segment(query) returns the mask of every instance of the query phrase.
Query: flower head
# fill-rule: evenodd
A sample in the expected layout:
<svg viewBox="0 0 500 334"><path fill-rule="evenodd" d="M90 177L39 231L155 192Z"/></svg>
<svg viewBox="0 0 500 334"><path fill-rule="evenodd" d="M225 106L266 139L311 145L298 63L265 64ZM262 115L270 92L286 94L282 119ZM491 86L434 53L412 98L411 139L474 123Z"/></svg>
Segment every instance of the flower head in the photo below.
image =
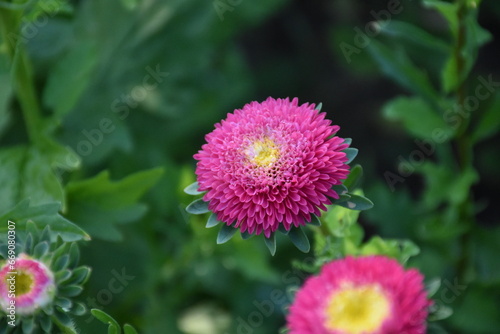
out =
<svg viewBox="0 0 500 334"><path fill-rule="evenodd" d="M0 307L8 313L8 307L15 304L16 314L23 315L31 314L50 303L54 296L55 290L55 286L53 273L49 270L45 264L37 260L31 258L22 253L15 261L15 266L11 266L9 263L5 263L0 270Z"/></svg>
<svg viewBox="0 0 500 334"><path fill-rule="evenodd" d="M342 151L349 146L340 138L334 135L340 129L325 118L326 113L320 113L313 104L298 105L298 99L277 99L269 98L261 103L253 102L227 115L226 119L215 125L215 130L206 136L206 143L194 157L198 161L196 171L200 191L206 191L203 200L209 203L208 208L217 215L218 220L252 234L264 233L267 238L282 225L287 230L294 226L304 225L312 219L311 214L320 215L320 210L326 210L325 205L332 204L331 199L340 197L331 187L339 184L348 176L347 155Z"/></svg>
<svg viewBox="0 0 500 334"><path fill-rule="evenodd" d="M356 258L349 257L331 262L323 267L319 275L308 279L303 286L297 293L295 301L291 306L287 321L291 334L426 334L426 320L430 304L423 286L423 276L415 269L406 270L395 260L382 256L368 256Z"/></svg>

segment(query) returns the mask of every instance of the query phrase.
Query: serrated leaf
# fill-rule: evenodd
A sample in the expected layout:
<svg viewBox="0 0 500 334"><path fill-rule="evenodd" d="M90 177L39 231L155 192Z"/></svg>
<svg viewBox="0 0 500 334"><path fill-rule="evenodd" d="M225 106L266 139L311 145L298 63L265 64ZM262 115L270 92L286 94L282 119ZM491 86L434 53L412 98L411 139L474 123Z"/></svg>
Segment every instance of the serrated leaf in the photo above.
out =
<svg viewBox="0 0 500 334"><path fill-rule="evenodd" d="M108 171L104 171L92 178L86 180L71 182L66 186L68 201L68 217L85 228L95 237L107 240L121 240L121 234L115 226L117 224L129 223L138 220L146 213L147 209L145 205L136 203L140 197L156 184L163 173L162 167L149 170L143 171L132 174L118 181L112 181L110 180Z"/></svg>
<svg viewBox="0 0 500 334"><path fill-rule="evenodd" d="M186 194L193 195L197 195L205 193L203 192L198 191L199 186L198 183L199 182L195 182L185 188L184 191Z"/></svg>
<svg viewBox="0 0 500 334"><path fill-rule="evenodd" d="M367 198L363 196L353 194L349 194L351 198L344 202L340 202L336 204L345 208L353 210L366 210L371 209L374 205L372 201Z"/></svg>
<svg viewBox="0 0 500 334"><path fill-rule="evenodd" d="M273 232L269 238L264 237L264 241L272 256L274 256L276 252L276 234L274 233Z"/></svg>
<svg viewBox="0 0 500 334"><path fill-rule="evenodd" d="M343 150L344 154L345 152L348 160L344 163L349 164L354 160L358 153L358 149L354 148L347 148Z"/></svg>
<svg viewBox="0 0 500 334"><path fill-rule="evenodd" d="M51 166L51 161L35 147L17 146L0 151L0 166L2 166L2 173L0 173L0 206L0 212L10 209L19 202L30 197L32 205L36 205L53 202L59 202L64 204L65 200L63 188L58 178L55 174Z"/></svg>
<svg viewBox="0 0 500 334"><path fill-rule="evenodd" d="M206 225L206 228L210 228L216 226L221 223L221 222L217 220L217 215L213 213L212 213L209 218Z"/></svg>
<svg viewBox="0 0 500 334"><path fill-rule="evenodd" d="M26 224L31 220L38 229L42 229L48 225L52 232L50 236L52 241L56 241L58 234L65 241L69 242L83 239L90 240L90 236L79 227L60 215L58 212L60 207L60 203L52 203L35 206L30 206L30 202L28 199L23 201L0 217L1 221L13 220L16 224L16 231L19 232L26 230ZM0 233L6 233L7 229L7 224L0 224Z"/></svg>
<svg viewBox="0 0 500 334"><path fill-rule="evenodd" d="M225 224L224 223L218 233L217 240L217 244L221 244L225 243L231 239L238 230L238 229L228 225Z"/></svg>
<svg viewBox="0 0 500 334"><path fill-rule="evenodd" d="M293 244L301 251L305 253L309 252L310 248L310 244L308 238L304 232L301 227L296 228L292 226L288 234L288 235Z"/></svg>
<svg viewBox="0 0 500 334"><path fill-rule="evenodd" d="M442 117L437 114L428 103L421 99L416 97L399 97L392 100L383 107L384 116L391 120L401 121L408 132L417 137L425 139L432 138L435 136L435 131L439 129L443 133L442 136L447 138L451 138L453 134L453 130L449 127Z"/></svg>
<svg viewBox="0 0 500 334"><path fill-rule="evenodd" d="M203 199L197 199L191 203L186 207L186 211L189 213L194 214L204 214L210 212L209 208L208 207L208 202L203 201Z"/></svg>

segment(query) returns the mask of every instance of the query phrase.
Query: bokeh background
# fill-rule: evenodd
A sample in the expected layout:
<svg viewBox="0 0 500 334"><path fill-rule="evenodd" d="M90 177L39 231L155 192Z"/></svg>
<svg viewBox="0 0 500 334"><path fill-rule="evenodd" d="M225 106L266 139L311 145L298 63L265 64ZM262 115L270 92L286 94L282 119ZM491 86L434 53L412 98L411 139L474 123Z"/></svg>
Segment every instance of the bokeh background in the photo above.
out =
<svg viewBox="0 0 500 334"><path fill-rule="evenodd" d="M260 310L259 305L276 289L288 295L289 288L300 283L306 275L292 268L290 260L308 258L289 243L279 238L277 256L271 257L260 237L243 242L239 236L224 245L215 245L217 230L204 228L204 217L189 217L183 209L192 199L181 190L194 181L195 162L192 157L204 142L204 135L229 112L251 101L261 101L268 97L298 97L301 102L322 103L328 117L341 127L340 136L353 138L353 145L361 150L356 161L366 169L363 184L366 196L375 202L375 208L360 215L368 237L376 234L393 238L412 238L423 250L410 264L417 265L429 277L441 277L453 282L456 274L448 264L454 261L455 251L441 247L439 240L427 240L419 228L419 207L413 204L426 184L416 173L391 190L383 176L386 171L396 171L399 157L407 157L416 148L414 138L406 134L399 124L386 120L379 110L390 98L409 93L384 76L366 49L352 55L350 63L340 48L342 42L353 44L357 27L362 29L374 18L372 13L387 9L387 1L337 0L300 1L230 0L83 0L72 2L73 10L63 10L41 22L27 44L40 94L50 85L58 87L52 96L42 96L46 113L60 112L63 117L57 135L60 142L76 151L82 159L82 169L60 176L67 182L95 175L107 169L114 180L141 170L162 166L165 170L160 182L140 200L148 211L133 211L130 217L114 217L115 224L101 223L98 218L81 226L94 236L92 241L82 245L83 262L94 269L82 299L91 307L102 308L121 322L129 322L143 333L214 333L276 333L283 324L288 297L272 311ZM476 218L485 228L481 241L490 246L486 251L478 250L487 277L458 291L452 303L456 312L444 323L449 333L497 333L500 325L499 301L500 268L496 257L500 248L499 217L494 198L500 186L498 175L500 137L496 135L478 145L474 159L481 179L473 188L475 197L484 205ZM412 23L445 40L450 38L446 22L436 12L423 8L420 1L402 1L398 20ZM480 50L474 73L500 78L500 43L495 39ZM486 0L481 5L479 23L496 37L500 32L500 1ZM0 139L4 146L21 141L25 131L20 114L12 116L10 129ZM414 60L421 68L436 69L443 65L443 60L428 56L428 50L420 47ZM83 334L102 330L104 326L91 317L76 320ZM97 133L103 118L111 119L113 130ZM243 322L260 323L256 328L239 330ZM121 285L110 287L110 281L122 272Z"/></svg>

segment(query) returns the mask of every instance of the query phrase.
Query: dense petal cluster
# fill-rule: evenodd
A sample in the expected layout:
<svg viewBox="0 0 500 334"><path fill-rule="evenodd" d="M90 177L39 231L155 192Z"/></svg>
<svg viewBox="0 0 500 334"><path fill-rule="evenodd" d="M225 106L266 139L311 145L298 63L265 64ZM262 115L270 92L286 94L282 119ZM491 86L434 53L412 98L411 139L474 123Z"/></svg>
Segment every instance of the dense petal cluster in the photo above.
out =
<svg viewBox="0 0 500 334"><path fill-rule="evenodd" d="M287 321L291 334L426 334L426 320L430 304L423 283L423 276L415 269L406 270L395 260L382 256L368 256L358 258L348 257L344 259L332 261L324 266L318 276L309 278L297 293L294 303L291 305Z"/></svg>
<svg viewBox="0 0 500 334"><path fill-rule="evenodd" d="M55 293L55 286L53 273L49 270L45 264L37 260L31 258L24 254L21 254L12 266L8 261L0 268L0 306L4 312L9 313L11 309L14 309L16 314L23 315L31 314L40 308L44 307L52 301Z"/></svg>
<svg viewBox="0 0 500 334"><path fill-rule="evenodd" d="M313 104L298 105L298 99L277 99L269 98L261 103L253 102L227 115L226 119L215 125L215 130L206 136L206 143L194 157L198 161L196 171L200 191L207 191L203 199L209 203L209 209L217 215L218 220L252 234L264 233L267 238L282 225L287 231L293 226L297 227L311 220L311 214L320 215L320 210L326 210L325 205L331 204L331 198L338 198L338 194L331 188L347 177L349 169L346 154L342 151L349 146L340 138L334 135L340 129L325 118L326 113L320 113Z"/></svg>

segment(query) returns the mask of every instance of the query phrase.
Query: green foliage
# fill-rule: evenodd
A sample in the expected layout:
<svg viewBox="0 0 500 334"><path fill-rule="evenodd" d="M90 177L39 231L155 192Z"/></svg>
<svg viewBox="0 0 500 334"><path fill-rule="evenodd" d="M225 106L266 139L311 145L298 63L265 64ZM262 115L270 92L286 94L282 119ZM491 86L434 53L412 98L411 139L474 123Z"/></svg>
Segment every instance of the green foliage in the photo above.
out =
<svg viewBox="0 0 500 334"><path fill-rule="evenodd" d="M91 312L93 316L103 323L109 325L108 329L108 333L118 334L122 334L122 329L120 325L118 323L113 317L101 310L97 309L92 309ZM123 327L123 333L125 334L137 334L137 332L134 327L126 323Z"/></svg>
<svg viewBox="0 0 500 334"><path fill-rule="evenodd" d="M105 171L92 178L80 181L71 182L66 186L66 190L68 198L68 216L71 220L76 222L92 235L98 238L109 240L121 240L121 234L114 225L133 222L143 217L147 210L146 206L137 202L139 198L157 182L164 171L160 168L139 172L132 174L121 180L116 182L109 181L109 172Z"/></svg>

